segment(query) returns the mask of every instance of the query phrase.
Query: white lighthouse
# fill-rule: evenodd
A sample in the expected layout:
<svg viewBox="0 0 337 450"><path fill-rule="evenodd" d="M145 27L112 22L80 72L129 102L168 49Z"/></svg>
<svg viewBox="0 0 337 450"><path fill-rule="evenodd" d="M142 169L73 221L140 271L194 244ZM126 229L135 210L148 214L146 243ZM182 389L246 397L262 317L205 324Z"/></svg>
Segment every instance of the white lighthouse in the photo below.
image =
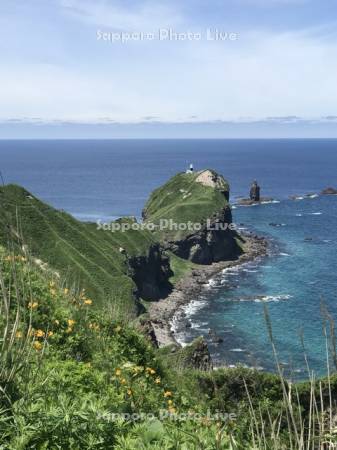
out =
<svg viewBox="0 0 337 450"><path fill-rule="evenodd" d="M189 166L190 167L186 170L187 171L185 172L190 174L194 172L194 168L192 162Z"/></svg>

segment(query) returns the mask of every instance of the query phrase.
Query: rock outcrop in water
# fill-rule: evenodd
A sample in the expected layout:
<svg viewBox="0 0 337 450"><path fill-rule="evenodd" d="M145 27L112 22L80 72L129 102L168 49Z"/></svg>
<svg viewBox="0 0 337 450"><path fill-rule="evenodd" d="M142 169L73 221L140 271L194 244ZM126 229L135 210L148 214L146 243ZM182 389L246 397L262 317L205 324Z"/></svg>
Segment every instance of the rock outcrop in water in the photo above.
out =
<svg viewBox="0 0 337 450"><path fill-rule="evenodd" d="M325 189L321 192L321 195L337 195L337 189L330 187L329 187Z"/></svg>
<svg viewBox="0 0 337 450"><path fill-rule="evenodd" d="M252 206L257 204L274 202L273 201L274 199L270 197L261 197L261 189L256 180L252 183L250 190L249 198L242 198L238 200L237 204L241 206Z"/></svg>
<svg viewBox="0 0 337 450"><path fill-rule="evenodd" d="M250 190L250 200L254 202L259 202L260 200L260 187L257 182L256 179L252 184Z"/></svg>

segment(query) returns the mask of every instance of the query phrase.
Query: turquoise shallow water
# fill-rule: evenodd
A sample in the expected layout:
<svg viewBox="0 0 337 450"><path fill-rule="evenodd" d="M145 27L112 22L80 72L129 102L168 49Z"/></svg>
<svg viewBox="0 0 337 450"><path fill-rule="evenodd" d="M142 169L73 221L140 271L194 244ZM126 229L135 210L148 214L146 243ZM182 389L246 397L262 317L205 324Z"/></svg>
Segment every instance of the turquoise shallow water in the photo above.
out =
<svg viewBox="0 0 337 450"><path fill-rule="evenodd" d="M329 185L337 187L337 140L182 140L160 141L135 140L131 141L0 141L0 169L6 182L18 183L57 208L62 208L81 220L105 220L126 215L140 216L141 210L150 192L176 173L185 169L191 161L197 168L213 168L230 180L232 200L247 193L252 180L257 179L262 186L263 194L278 199L280 203L233 209L235 223L269 237L271 242L271 255L258 264L252 264L219 276L188 309L188 319L192 325L190 329L180 324L179 337L186 342L203 333L208 339L207 330L212 327L223 340L219 345L209 344L217 364L233 364L242 363L273 371L274 365L263 314L263 304L268 304L276 343L284 368L293 367L298 377L305 377L304 362L299 336L303 332L311 367L321 374L325 372L325 356L320 305L322 297L333 318L337 320L337 227L337 197L322 197L291 201L288 195L318 192ZM271 223L282 225L275 228Z"/></svg>
<svg viewBox="0 0 337 450"><path fill-rule="evenodd" d="M311 369L321 374L326 370L325 342L323 336L321 305L322 300L334 319L337 319L337 280L336 276L337 258L337 197L332 196L293 201L285 200L277 204L269 204L247 208L241 207L234 211L234 218L244 229L245 225L270 238L270 255L261 261L247 264L240 268L227 271L214 279L204 291L203 297L186 308L187 318L192 325L191 329L184 329L184 324L180 324L177 331L180 341L187 342L201 333L206 336L216 363L236 364L241 363L270 370L275 369L264 313L264 304L268 307L279 358L287 371L292 370L299 377L306 376L301 337L303 335ZM223 344L214 344L208 334L208 329L214 330L217 336L223 338Z"/></svg>

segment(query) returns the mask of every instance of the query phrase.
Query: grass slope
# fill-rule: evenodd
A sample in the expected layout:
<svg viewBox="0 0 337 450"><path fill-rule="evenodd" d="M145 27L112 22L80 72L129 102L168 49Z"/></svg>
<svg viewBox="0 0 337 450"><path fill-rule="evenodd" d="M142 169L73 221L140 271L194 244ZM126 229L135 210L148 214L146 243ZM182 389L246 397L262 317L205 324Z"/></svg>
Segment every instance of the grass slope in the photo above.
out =
<svg viewBox="0 0 337 450"><path fill-rule="evenodd" d="M136 307L132 296L136 286L128 274L126 256L119 251L120 247L124 248L129 256L134 255L147 255L150 245L154 242L151 233L144 231L110 232L97 229L96 225L79 222L67 213L57 210L40 201L24 189L14 184L0 188L0 242L9 248L14 237L17 243L28 245L29 252L35 257L40 259L56 270L71 283L85 288L90 296L94 298L100 303L105 302L118 303L122 313Z"/></svg>
<svg viewBox="0 0 337 450"><path fill-rule="evenodd" d="M223 192L229 192L229 185L222 177L218 177L219 182L216 187L208 186L196 181L197 177L203 172L190 173L180 173L173 177L164 185L154 191L150 197L145 207L146 220L158 225L161 219L171 220L177 224L190 222L203 224L209 218L228 205L228 201ZM182 230L174 230L171 232L165 231L164 236L176 240L182 239L189 232Z"/></svg>
<svg viewBox="0 0 337 450"><path fill-rule="evenodd" d="M9 252L0 247L0 311L0 335L1 339L0 366L0 448L6 450L139 450L282 450L335 449L337 440L335 426L337 379L335 374L325 379L298 384L290 383L281 376L263 373L243 367L203 371L190 368L198 342L174 352L169 348L155 350L146 339L128 325L127 321L118 321L106 311L96 311L93 304L82 292L78 295L59 282L52 273L42 271L25 255Z"/></svg>

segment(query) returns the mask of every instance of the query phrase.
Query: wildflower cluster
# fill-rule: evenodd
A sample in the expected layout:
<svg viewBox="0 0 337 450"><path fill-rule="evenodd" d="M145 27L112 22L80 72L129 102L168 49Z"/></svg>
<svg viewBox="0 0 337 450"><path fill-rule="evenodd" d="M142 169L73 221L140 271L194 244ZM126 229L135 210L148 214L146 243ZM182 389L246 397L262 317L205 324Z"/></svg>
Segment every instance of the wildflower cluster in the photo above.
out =
<svg viewBox="0 0 337 450"><path fill-rule="evenodd" d="M83 288L77 296L72 296L72 303L78 308L86 307L90 307L93 303L93 300L86 295L86 290L84 289ZM69 293L69 289L65 287L64 292L67 296Z"/></svg>
<svg viewBox="0 0 337 450"><path fill-rule="evenodd" d="M133 400L141 405L144 405L144 396L150 392L157 397L157 402L162 403L164 402L165 406L170 414L176 413L176 408L173 401L173 392L162 387L162 378L158 375L157 370L152 367L139 366L129 362L127 362L122 366L115 369L113 377L128 397L132 397Z"/></svg>
<svg viewBox="0 0 337 450"><path fill-rule="evenodd" d="M6 257L5 255L4 261L9 262L27 262L27 258L21 255L7 255Z"/></svg>

